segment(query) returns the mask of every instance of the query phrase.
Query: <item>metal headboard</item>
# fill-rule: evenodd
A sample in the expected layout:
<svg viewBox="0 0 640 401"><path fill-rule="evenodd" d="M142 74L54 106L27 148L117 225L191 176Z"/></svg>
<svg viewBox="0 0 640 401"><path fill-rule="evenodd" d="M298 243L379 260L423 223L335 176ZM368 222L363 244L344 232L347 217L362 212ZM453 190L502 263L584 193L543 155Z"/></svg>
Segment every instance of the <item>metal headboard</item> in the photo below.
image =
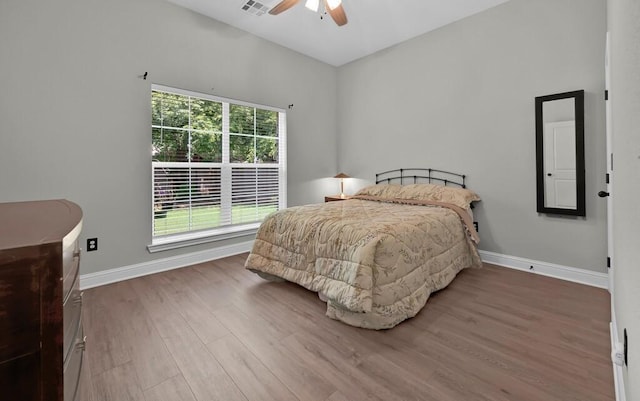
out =
<svg viewBox="0 0 640 401"><path fill-rule="evenodd" d="M453 185L466 188L465 181L465 175L435 169L413 168L401 169L392 170L376 174L376 184L385 183L389 184L394 183L404 184L427 183L437 183L446 185Z"/></svg>

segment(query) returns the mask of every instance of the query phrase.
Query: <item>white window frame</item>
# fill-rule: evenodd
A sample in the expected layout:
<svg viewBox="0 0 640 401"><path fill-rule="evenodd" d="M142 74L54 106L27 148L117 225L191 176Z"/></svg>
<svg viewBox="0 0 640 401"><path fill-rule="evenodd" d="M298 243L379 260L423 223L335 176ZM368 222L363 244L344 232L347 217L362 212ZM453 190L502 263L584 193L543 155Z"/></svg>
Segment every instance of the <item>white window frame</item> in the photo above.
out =
<svg viewBox="0 0 640 401"><path fill-rule="evenodd" d="M229 140L230 131L229 114L230 104L262 109L278 112L278 200L278 210L286 208L287 189L286 180L287 173L286 152L286 113L284 109L200 93L152 83L151 91L159 91L209 100L222 103L223 109L222 134L222 163L205 163L210 167L221 167L221 202L231 204L231 168L235 166L240 167L266 167L261 163L230 163ZM210 229L158 236L154 236L154 191L153 162L152 160L151 195L151 216L152 220L151 229L152 243L147 246L149 252L152 253L172 249L255 234L261 222L222 226Z"/></svg>

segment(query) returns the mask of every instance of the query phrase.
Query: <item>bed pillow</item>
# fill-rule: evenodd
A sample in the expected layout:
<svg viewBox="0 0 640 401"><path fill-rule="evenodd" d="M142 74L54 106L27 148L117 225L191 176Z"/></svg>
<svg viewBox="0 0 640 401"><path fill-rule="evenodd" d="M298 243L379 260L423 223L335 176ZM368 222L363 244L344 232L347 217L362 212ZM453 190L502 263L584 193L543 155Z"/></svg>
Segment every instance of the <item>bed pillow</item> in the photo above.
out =
<svg viewBox="0 0 640 401"><path fill-rule="evenodd" d="M448 203L458 206L465 209L469 208L471 202L481 200L479 196L474 192L468 189L431 184L412 184L408 185L390 184L374 185L363 188L355 194L358 195L375 196L385 198L392 198L434 201Z"/></svg>
<svg viewBox="0 0 640 401"><path fill-rule="evenodd" d="M355 195L375 196L385 198L398 198L403 187L399 184L380 184L378 185L373 185L365 187L359 190Z"/></svg>
<svg viewBox="0 0 640 401"><path fill-rule="evenodd" d="M473 201L478 201L482 199L474 192L470 190L462 188L439 185L431 184L411 184L403 186L398 197L405 199L425 200L441 202L452 204L462 208L467 209Z"/></svg>

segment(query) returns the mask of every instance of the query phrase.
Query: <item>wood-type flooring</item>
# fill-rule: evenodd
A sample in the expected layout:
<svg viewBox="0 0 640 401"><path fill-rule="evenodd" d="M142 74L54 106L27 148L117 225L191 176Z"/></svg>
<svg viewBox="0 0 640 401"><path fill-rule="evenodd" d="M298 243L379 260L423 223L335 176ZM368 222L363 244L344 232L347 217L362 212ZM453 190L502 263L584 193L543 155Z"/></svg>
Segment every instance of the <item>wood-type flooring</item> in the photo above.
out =
<svg viewBox="0 0 640 401"><path fill-rule="evenodd" d="M447 289L431 295L426 307L416 316L387 331L373 331L352 327L324 316L326 306L317 295L294 284L266 282L244 268L245 254L130 280L84 291L84 326L87 342L79 401L326 401L395 400L446 401L487 400L506 401L614 401L614 392L609 333L610 308L608 291L487 264L483 268L463 270Z"/></svg>

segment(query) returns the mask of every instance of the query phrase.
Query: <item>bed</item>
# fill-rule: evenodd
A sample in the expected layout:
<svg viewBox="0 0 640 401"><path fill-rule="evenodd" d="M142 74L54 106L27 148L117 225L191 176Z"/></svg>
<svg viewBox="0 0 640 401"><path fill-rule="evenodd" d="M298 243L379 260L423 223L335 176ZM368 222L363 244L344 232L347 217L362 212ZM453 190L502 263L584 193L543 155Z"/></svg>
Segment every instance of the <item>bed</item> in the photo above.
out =
<svg viewBox="0 0 640 401"><path fill-rule="evenodd" d="M446 287L463 268L481 266L477 245L479 239L473 225L472 203L481 200L476 193L466 188L464 175L431 169L402 169L376 174L376 184L363 188L347 200L292 207L266 216L257 233L253 247L244 266L267 280L278 281L287 280L319 293L320 298L327 302L327 316L353 326L371 329L388 329L417 314L425 305L430 294Z"/></svg>

